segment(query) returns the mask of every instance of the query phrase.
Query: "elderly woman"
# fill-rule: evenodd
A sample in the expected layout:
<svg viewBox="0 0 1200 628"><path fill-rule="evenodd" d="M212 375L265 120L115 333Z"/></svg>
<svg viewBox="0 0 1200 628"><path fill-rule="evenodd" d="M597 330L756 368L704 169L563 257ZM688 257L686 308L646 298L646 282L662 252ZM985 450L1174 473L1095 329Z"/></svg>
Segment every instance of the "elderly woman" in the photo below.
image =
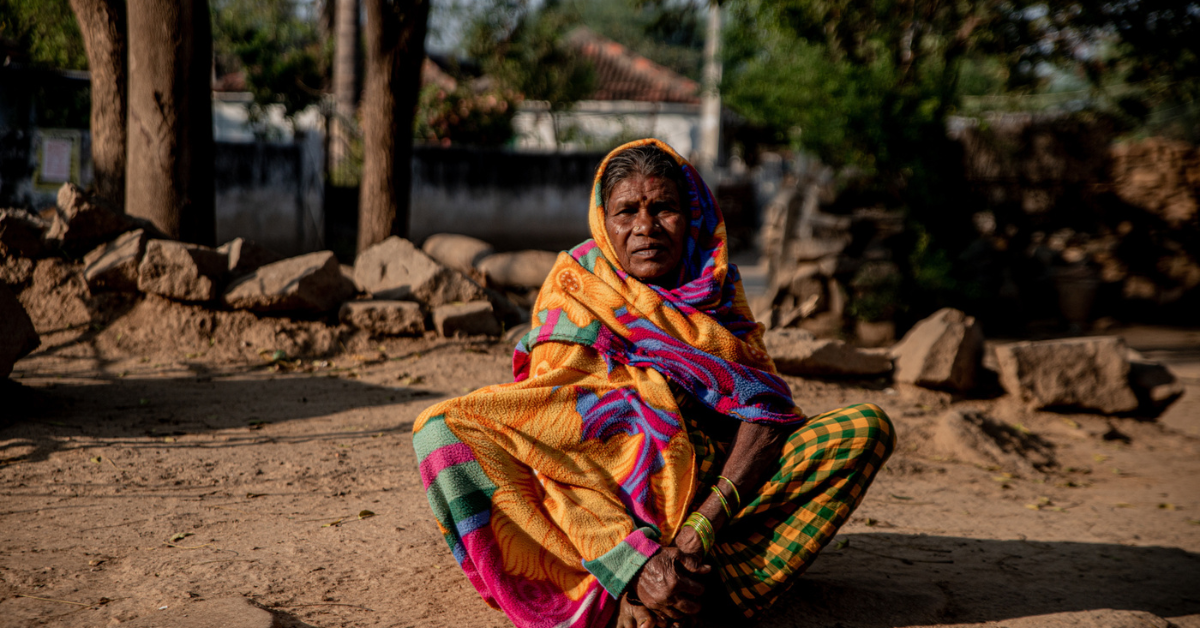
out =
<svg viewBox="0 0 1200 628"><path fill-rule="evenodd" d="M593 238L559 256L538 297L531 330L515 347L513 381L431 406L416 422L414 443L429 501L450 550L487 604L503 610L516 626L578 627L675 625L708 607L733 606L749 617L766 608L813 559L855 508L894 444L893 428L880 408L865 403L805 418L763 347L762 330L750 313L736 267L729 264L724 222L714 199L695 169L665 144L648 138L616 148L598 168L588 216Z"/></svg>

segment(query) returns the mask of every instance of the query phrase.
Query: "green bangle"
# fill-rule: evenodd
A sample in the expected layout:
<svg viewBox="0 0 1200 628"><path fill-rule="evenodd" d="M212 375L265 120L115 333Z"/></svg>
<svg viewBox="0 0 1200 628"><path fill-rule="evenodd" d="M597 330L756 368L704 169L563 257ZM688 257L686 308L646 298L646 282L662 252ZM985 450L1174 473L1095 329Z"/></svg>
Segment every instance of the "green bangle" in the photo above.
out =
<svg viewBox="0 0 1200 628"><path fill-rule="evenodd" d="M728 502L724 495L716 485L712 485L711 489L718 497L725 513L728 519L732 519L732 513Z"/></svg>
<svg viewBox="0 0 1200 628"><path fill-rule="evenodd" d="M741 509L742 503L739 493L735 484L730 480L726 477L722 475L718 475L718 480L725 480L729 485L733 494L736 504L737 504L736 509L739 510Z"/></svg>
<svg viewBox="0 0 1200 628"><path fill-rule="evenodd" d="M692 528L697 534L701 543L703 552L706 556L715 541L715 531L710 521L702 514L698 512L692 512L685 521L683 526Z"/></svg>

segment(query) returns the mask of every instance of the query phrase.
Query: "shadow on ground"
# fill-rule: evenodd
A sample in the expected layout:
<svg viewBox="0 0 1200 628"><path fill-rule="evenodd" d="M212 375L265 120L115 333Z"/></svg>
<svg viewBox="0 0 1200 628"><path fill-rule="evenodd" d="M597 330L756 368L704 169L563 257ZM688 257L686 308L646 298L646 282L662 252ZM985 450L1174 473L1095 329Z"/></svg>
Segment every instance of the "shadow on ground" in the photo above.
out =
<svg viewBox="0 0 1200 628"><path fill-rule="evenodd" d="M212 375L172 378L114 378L30 387L10 381L0 381L0 459L3 463L44 461L52 452L88 445L90 439L102 439L110 445L146 446L146 436L163 438L238 428L246 430L243 434L234 433L219 445L225 447L256 444L266 438L256 428L269 424L329 415L359 409L435 399L443 393L425 389L374 385L344 378L296 375L229 379ZM346 438L345 432L337 431L327 434L311 433L295 436L271 435L270 441ZM177 447L216 446L193 442L166 443L156 439L154 447ZM411 430L411 422L403 421L375 433Z"/></svg>
<svg viewBox="0 0 1200 628"><path fill-rule="evenodd" d="M831 546L763 618L761 626L772 628L826 626L850 628L877 628L931 624L988 622L1055 613L1104 609L1143 611L1162 617L1175 617L1200 613L1200 555L1174 548L1067 542L999 541L937 536L880 533L841 535L842 549Z"/></svg>

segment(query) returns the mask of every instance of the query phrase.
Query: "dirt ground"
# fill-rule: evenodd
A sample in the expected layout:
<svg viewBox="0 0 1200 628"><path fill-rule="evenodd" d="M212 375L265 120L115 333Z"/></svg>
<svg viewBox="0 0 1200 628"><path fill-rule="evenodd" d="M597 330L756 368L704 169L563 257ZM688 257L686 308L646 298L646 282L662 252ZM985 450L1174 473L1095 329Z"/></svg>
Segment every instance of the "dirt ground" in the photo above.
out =
<svg viewBox="0 0 1200 628"><path fill-rule="evenodd" d="M242 595L278 613L285 625L303 627L508 626L506 618L480 601L435 529L416 469L410 431L417 414L434 401L510 379L510 346L498 341L420 339L376 341L316 322L288 323L226 313L221 315L152 299L120 303L101 324L67 307L34 313L43 334L42 348L17 364L11 381L0 392L0 626L108 627L207 599ZM899 448L839 537L759 625L768 626L1082 625L1107 626L1200 626L1200 332L1141 328L1117 331L1150 357L1168 362L1187 388L1184 396L1157 420L1029 411L1008 397L965 398L877 381L831 382L787 378L799 404L811 414L863 400L883 405L899 427ZM980 467L949 459L931 445L938 418L949 408L978 411L1037 440L1053 459L1045 471Z"/></svg>

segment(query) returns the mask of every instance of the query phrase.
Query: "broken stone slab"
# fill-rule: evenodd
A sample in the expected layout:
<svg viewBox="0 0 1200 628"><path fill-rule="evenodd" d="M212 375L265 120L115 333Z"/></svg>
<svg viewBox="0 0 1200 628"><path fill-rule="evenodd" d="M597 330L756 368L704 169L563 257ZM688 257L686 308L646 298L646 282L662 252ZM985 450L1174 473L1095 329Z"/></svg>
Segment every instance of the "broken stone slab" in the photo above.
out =
<svg viewBox="0 0 1200 628"><path fill-rule="evenodd" d="M1135 359L1130 361L1129 381L1139 401L1140 410L1151 412L1160 412L1169 406L1185 392L1183 386L1169 368L1160 363Z"/></svg>
<svg viewBox="0 0 1200 628"><path fill-rule="evenodd" d="M354 284L344 276L335 255L330 251L320 251L282 260L265 265L230 285L223 297L224 302L231 308L263 313L298 312L323 313L333 310L352 297L356 291Z"/></svg>
<svg viewBox="0 0 1200 628"><path fill-rule="evenodd" d="M471 276L475 272L477 263L490 255L494 252L493 247L486 242L469 236L454 234L441 233L429 236L424 243L422 249L428 256L445 266Z"/></svg>
<svg viewBox="0 0 1200 628"><path fill-rule="evenodd" d="M137 289L143 292L154 294L178 301L197 302L211 301L218 298L228 262L224 255L210 248L188 243L158 239L147 242L138 271Z"/></svg>
<svg viewBox="0 0 1200 628"><path fill-rule="evenodd" d="M501 327L494 314L491 304L486 301L442 305L434 308L432 314L435 327L442 337L481 335L498 336L501 332Z"/></svg>
<svg viewBox="0 0 1200 628"><path fill-rule="evenodd" d="M378 299L419 301L431 308L449 303L477 301L486 298L483 288L462 273L443 266L418 249L410 241L393 236L365 250L355 261L354 272L355 282L360 289Z"/></svg>
<svg viewBox="0 0 1200 628"><path fill-rule="evenodd" d="M424 322L425 315L417 302L389 300L367 300L365 301L348 301L343 303L339 311L339 320L343 323L369 332L374 335L398 336L407 335L422 335L425 329Z"/></svg>
<svg viewBox="0 0 1200 628"><path fill-rule="evenodd" d="M21 303L7 285L0 284L0 378L6 378L11 374L14 363L40 346L40 338L34 327L32 320Z"/></svg>
<svg viewBox="0 0 1200 628"><path fill-rule="evenodd" d="M20 209L2 209L0 213L0 255L11 257L37 258L42 254L45 248L44 242L45 232L49 225L42 217Z"/></svg>
<svg viewBox="0 0 1200 628"><path fill-rule="evenodd" d="M129 216L87 196L82 189L70 182L61 187L57 196L57 211L45 239L58 242L61 247L69 252L90 250L97 245L110 240L121 233L140 228L157 237L164 237L149 221Z"/></svg>
<svg viewBox="0 0 1200 628"><path fill-rule="evenodd" d="M220 246L216 250L226 255L228 260L228 270L231 278L238 278L250 273L265 265L283 260L284 256L268 248L259 245L253 241L239 237Z"/></svg>
<svg viewBox="0 0 1200 628"><path fill-rule="evenodd" d="M122 234L111 242L99 246L84 257L84 279L92 293L104 290L121 291L134 291L138 290L139 268L150 236L142 228Z"/></svg>
<svg viewBox="0 0 1200 628"><path fill-rule="evenodd" d="M1134 411L1138 406L1138 399L1129 382L1130 365L1126 357L1125 343L1120 337L1107 336L1056 340L1020 342L997 346L995 350L1001 384L1007 392L1020 398L1036 408L1072 407L1112 414Z"/></svg>
<svg viewBox="0 0 1200 628"><path fill-rule="evenodd" d="M484 275L489 287L510 288L538 288L543 284L559 254L553 252L537 250L525 250L523 251L494 254L483 259L477 266Z"/></svg>
<svg viewBox="0 0 1200 628"><path fill-rule="evenodd" d="M162 628L168 626L172 628L280 628L282 624L276 615L254 604L246 598L235 597L181 602L169 605L164 610L152 611L145 615L119 625L125 628Z"/></svg>
<svg viewBox="0 0 1200 628"><path fill-rule="evenodd" d="M933 448L939 455L986 468L999 468L1012 473L1028 475L1051 466L1055 463L1051 448L1042 440L992 420L978 413L966 413L955 410L949 410L941 416L936 426L932 441Z"/></svg>
<svg viewBox="0 0 1200 628"><path fill-rule="evenodd" d="M895 381L927 387L964 391L974 388L983 350L984 338L981 326L974 318L954 308L944 308L919 322L893 347L891 353L895 360Z"/></svg>
<svg viewBox="0 0 1200 628"><path fill-rule="evenodd" d="M768 354L774 359L777 369L782 373L801 376L836 377L872 377L889 373L892 369L892 358L884 352L858 349L850 346L839 340L817 338L808 331L796 329L773 329L764 334L764 341Z"/></svg>

